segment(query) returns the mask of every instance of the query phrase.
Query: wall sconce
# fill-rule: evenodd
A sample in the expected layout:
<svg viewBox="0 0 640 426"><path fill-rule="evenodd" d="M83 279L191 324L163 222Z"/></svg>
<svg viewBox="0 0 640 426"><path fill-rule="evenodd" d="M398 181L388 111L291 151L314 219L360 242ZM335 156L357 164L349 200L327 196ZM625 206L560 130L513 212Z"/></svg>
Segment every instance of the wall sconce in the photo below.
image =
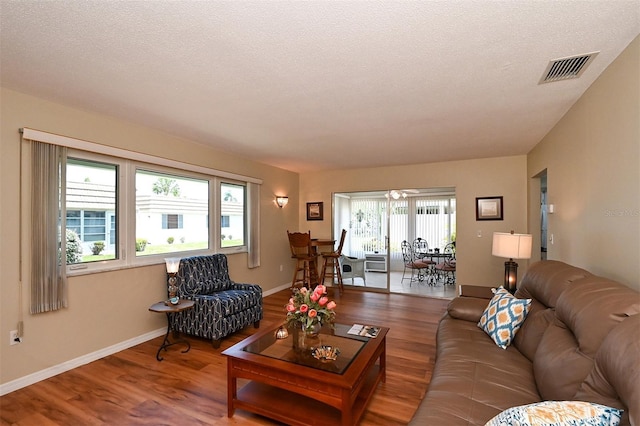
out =
<svg viewBox="0 0 640 426"><path fill-rule="evenodd" d="M168 290L169 298L172 304L177 304L178 300L177 293L178 289L176 285L177 281L176 275L178 271L181 258L165 258L167 273L169 277L168 280Z"/></svg>
<svg viewBox="0 0 640 426"><path fill-rule="evenodd" d="M505 269L504 288L513 294L516 290L517 280L517 271L518 265L513 259L528 259L531 257L532 241L532 234L515 234L513 230L511 233L502 233L494 232L493 236L492 255L499 257L508 258L509 260L505 262Z"/></svg>
<svg viewBox="0 0 640 426"><path fill-rule="evenodd" d="M288 197L286 196L277 196L276 198L276 202L279 207L282 208L288 204Z"/></svg>

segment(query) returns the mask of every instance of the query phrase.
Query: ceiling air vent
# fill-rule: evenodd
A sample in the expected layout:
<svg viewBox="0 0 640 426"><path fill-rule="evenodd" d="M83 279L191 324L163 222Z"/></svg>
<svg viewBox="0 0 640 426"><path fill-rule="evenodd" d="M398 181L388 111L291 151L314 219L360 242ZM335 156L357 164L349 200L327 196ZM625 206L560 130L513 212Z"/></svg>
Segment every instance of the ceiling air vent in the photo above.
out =
<svg viewBox="0 0 640 426"><path fill-rule="evenodd" d="M586 54L565 58L558 59L550 61L539 83L545 83L570 79L578 78L592 61L599 52L594 52Z"/></svg>

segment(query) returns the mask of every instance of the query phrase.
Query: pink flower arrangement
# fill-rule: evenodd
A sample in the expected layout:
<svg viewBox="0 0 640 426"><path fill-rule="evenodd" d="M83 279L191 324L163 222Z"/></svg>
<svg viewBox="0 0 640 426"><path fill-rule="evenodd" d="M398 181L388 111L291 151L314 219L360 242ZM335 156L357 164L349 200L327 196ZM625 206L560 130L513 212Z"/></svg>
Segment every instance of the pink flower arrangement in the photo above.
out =
<svg viewBox="0 0 640 426"><path fill-rule="evenodd" d="M287 313L286 321L287 325L294 326L301 323L307 329L312 328L315 323L324 324L331 324L332 326L335 319L335 313L336 303L327 297L327 293L326 286L319 284L312 292L306 288L294 289L293 294L285 308Z"/></svg>

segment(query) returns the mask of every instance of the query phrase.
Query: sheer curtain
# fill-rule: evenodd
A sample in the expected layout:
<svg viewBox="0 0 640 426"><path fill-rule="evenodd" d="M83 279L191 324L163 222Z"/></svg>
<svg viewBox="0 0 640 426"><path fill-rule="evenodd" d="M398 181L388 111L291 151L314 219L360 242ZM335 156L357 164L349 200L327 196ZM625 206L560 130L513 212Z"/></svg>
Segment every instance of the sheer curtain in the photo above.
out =
<svg viewBox="0 0 640 426"><path fill-rule="evenodd" d="M31 201L31 305L30 310L32 314L57 310L68 307L67 292L66 261L66 236L61 235L61 229L66 229L64 217L61 213L61 208L65 203L61 199L60 182L65 180L65 170L66 148L59 146L35 141L31 141L32 168Z"/></svg>

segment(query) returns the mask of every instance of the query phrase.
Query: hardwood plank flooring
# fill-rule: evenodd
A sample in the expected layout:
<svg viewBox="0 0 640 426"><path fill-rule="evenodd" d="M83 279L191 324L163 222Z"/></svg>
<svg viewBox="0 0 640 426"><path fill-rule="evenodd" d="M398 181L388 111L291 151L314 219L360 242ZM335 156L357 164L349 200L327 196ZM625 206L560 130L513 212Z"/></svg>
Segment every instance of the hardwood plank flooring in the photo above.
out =
<svg viewBox="0 0 640 426"><path fill-rule="evenodd" d="M254 333L253 326L224 339L220 349L213 349L209 341L190 337L191 351L183 354L181 345L173 346L163 353L164 361L158 362L154 356L161 342L160 337L0 397L0 418L3 425L273 425L277 423L238 409L232 418L227 418L226 358L219 353L225 349ZM425 393L431 376L435 354L435 334L438 322L444 313L449 301L396 294L369 293L348 290L342 295L334 294L338 322L377 324L391 327L387 339L387 382L380 384L360 423L365 426L402 425L409 422ZM284 307L289 297L288 289L264 298L264 317L261 328L283 322ZM300 407L300 416L304 414L304 407Z"/></svg>

